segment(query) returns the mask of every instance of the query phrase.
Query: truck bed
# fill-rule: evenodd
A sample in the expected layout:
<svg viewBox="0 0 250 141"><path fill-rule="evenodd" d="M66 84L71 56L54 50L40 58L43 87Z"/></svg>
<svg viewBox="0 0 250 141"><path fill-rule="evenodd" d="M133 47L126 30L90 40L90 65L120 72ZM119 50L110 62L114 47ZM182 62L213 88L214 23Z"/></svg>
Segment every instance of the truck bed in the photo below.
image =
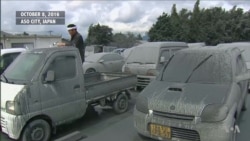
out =
<svg viewBox="0 0 250 141"><path fill-rule="evenodd" d="M117 93L123 90L125 90L131 88L135 86L137 81L136 76L136 75L127 74L121 73L102 73L96 72L98 73L94 73L84 74L85 84L86 95L86 99L87 103L92 103L98 100L109 96L115 93Z"/></svg>

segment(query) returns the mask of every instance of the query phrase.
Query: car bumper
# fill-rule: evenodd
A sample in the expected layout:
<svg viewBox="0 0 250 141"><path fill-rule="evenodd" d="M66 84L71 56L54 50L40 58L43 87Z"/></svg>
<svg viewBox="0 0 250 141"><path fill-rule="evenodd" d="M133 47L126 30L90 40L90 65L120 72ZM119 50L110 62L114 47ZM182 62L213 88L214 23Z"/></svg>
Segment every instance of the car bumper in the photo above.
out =
<svg viewBox="0 0 250 141"><path fill-rule="evenodd" d="M24 125L22 124L26 122L23 122L23 118L21 116L17 116L9 114L3 111L1 111L1 129L3 133L7 134L10 138L14 139L18 139L21 133L23 127Z"/></svg>
<svg viewBox="0 0 250 141"><path fill-rule="evenodd" d="M230 141L231 137L232 137L233 131L232 125L229 124L230 118L226 119L222 122L210 123L201 123L199 119L200 118L194 118L197 120L193 121L183 121L175 119L169 119L162 117L156 116L152 114L151 115L142 113L135 109L134 110L134 125L139 134L155 139L159 140L174 141L194 141L194 139L197 141ZM151 135L148 127L150 123L152 123L170 127L172 131L171 132L172 139L165 139Z"/></svg>

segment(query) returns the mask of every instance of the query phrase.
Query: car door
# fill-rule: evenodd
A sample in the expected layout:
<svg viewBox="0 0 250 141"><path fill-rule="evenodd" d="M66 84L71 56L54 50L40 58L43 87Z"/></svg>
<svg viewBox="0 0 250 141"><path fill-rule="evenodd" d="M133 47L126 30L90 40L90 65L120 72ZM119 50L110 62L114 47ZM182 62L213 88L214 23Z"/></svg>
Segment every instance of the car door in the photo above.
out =
<svg viewBox="0 0 250 141"><path fill-rule="evenodd" d="M103 61L101 63L103 70L100 71L105 72L113 72L114 70L114 64L112 56L110 54L106 54L104 55L99 59Z"/></svg>
<svg viewBox="0 0 250 141"><path fill-rule="evenodd" d="M66 122L77 117L81 114L81 108L77 102L77 96L81 91L80 86L81 82L77 74L77 64L76 53L72 51L72 52L65 54L62 52L55 53L52 57L48 59L45 67L43 68L41 76L41 80L39 88L40 88L42 110L43 114L48 115L58 124ZM48 71L54 71L55 76L55 80L52 82L44 82L46 75Z"/></svg>
<svg viewBox="0 0 250 141"><path fill-rule="evenodd" d="M117 54L114 54L112 55L113 59L113 64L114 70L113 71L117 72L121 72L122 70L122 66L123 66L125 62L123 57Z"/></svg>

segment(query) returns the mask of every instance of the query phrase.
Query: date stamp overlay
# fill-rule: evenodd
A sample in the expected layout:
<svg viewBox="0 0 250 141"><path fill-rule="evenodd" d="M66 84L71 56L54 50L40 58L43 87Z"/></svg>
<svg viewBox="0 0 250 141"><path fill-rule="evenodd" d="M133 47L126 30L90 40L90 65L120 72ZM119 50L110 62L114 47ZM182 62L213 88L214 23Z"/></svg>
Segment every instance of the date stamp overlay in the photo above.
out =
<svg viewBox="0 0 250 141"><path fill-rule="evenodd" d="M65 11L16 11L16 25L64 25L65 23Z"/></svg>

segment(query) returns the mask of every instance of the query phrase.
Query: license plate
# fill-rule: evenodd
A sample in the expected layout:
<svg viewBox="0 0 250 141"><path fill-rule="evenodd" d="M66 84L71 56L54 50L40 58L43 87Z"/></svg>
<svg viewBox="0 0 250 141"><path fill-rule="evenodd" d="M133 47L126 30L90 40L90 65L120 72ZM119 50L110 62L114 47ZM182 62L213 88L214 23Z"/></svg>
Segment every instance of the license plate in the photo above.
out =
<svg viewBox="0 0 250 141"><path fill-rule="evenodd" d="M171 138L171 129L170 127L154 124L150 124L150 130L149 128L151 135L164 138L169 139Z"/></svg>

